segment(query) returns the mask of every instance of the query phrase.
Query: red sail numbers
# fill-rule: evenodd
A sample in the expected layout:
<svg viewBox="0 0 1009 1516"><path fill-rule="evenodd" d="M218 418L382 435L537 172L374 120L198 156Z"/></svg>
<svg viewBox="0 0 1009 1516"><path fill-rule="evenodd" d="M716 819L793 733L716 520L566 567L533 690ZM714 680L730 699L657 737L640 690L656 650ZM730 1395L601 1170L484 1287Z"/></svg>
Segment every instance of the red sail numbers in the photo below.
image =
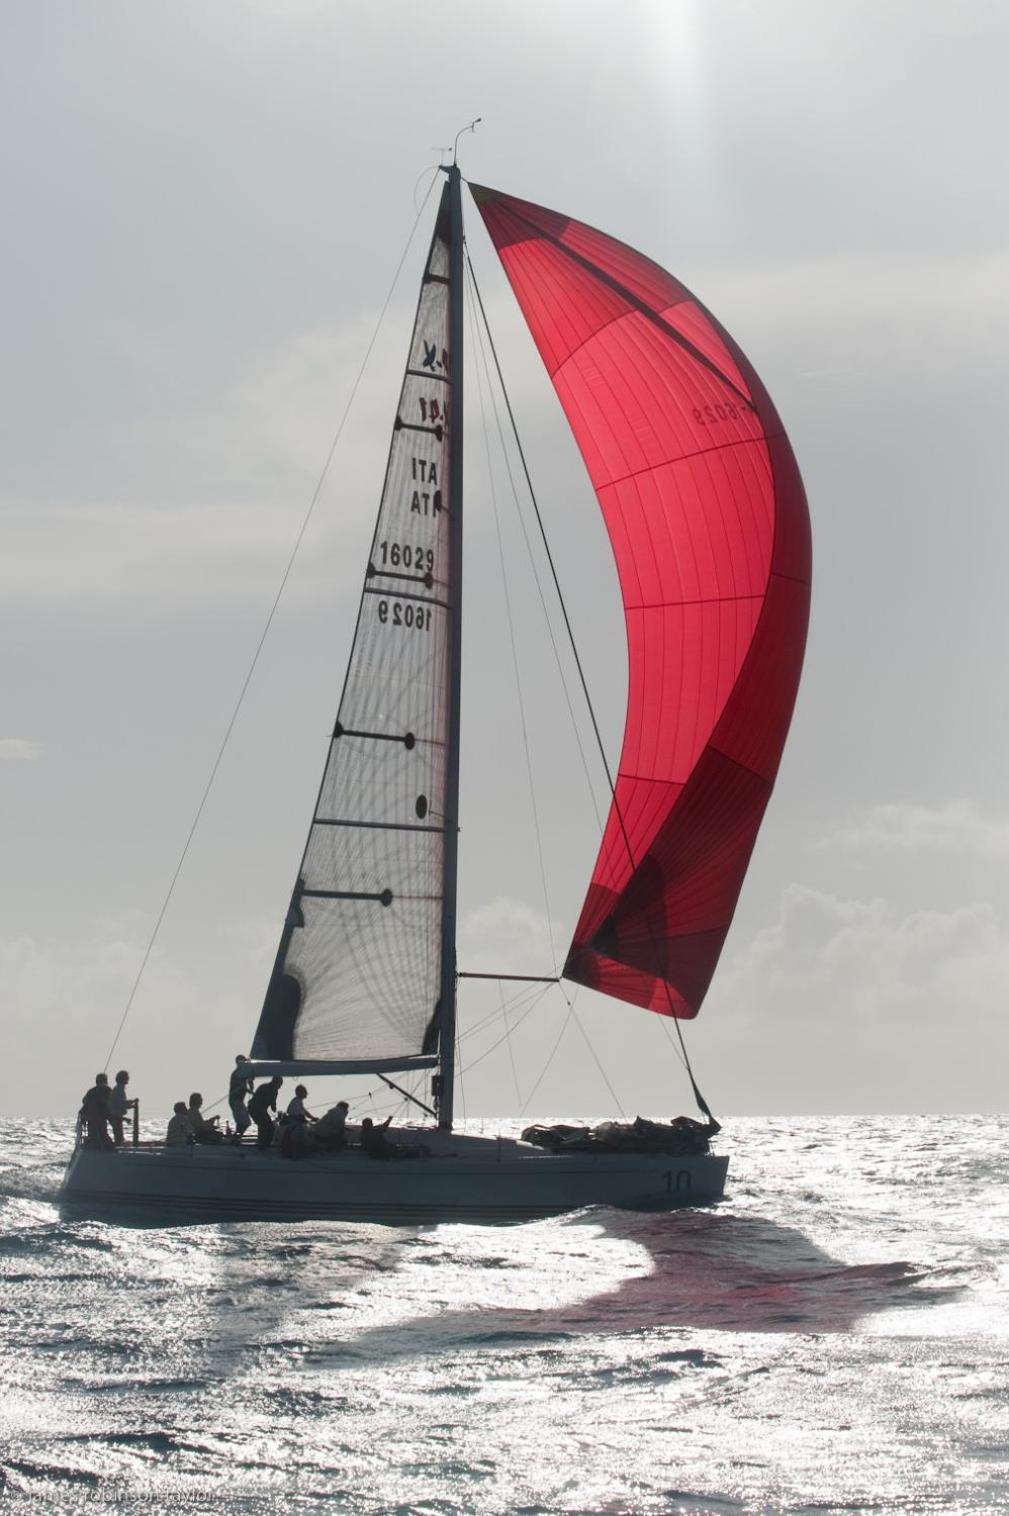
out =
<svg viewBox="0 0 1009 1516"><path fill-rule="evenodd" d="M811 555L808 513L798 468L775 408L743 352L690 292L649 259L588 226L526 202L473 185L473 193L587 465L609 533L624 602L629 659L627 716L613 804L565 969L566 978L657 1012L685 1018L696 1015L717 963L779 763L800 675L808 616Z"/></svg>

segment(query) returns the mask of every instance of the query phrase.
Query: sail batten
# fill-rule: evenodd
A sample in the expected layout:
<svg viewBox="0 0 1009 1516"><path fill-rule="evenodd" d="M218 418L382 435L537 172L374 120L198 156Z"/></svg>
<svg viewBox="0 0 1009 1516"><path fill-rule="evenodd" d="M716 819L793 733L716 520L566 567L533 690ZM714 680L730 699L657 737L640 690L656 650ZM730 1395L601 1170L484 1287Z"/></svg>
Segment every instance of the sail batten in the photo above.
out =
<svg viewBox="0 0 1009 1516"><path fill-rule="evenodd" d="M800 477L779 417L746 356L689 290L651 260L584 224L483 187L472 186L477 203L586 463L609 533L624 602L629 674L627 715L611 810L565 968L566 977L665 1015L695 1016L717 963L774 779L792 711L805 643L811 562L808 515Z"/></svg>

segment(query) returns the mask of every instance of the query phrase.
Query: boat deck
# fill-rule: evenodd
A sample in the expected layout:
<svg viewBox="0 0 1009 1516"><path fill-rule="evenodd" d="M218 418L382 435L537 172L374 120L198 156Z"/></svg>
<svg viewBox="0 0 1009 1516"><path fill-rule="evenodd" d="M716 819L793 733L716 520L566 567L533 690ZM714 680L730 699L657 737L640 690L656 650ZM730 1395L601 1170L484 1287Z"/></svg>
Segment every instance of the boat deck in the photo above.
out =
<svg viewBox="0 0 1009 1516"><path fill-rule="evenodd" d="M287 1161L277 1148L261 1149L251 1142L169 1147L152 1142L108 1152L79 1148L69 1162L60 1202L68 1210L93 1214L124 1210L176 1220L223 1219L358 1219L410 1224L452 1219L487 1221L532 1219L601 1204L648 1210L709 1203L721 1197L728 1160L710 1155L685 1157L648 1153L554 1153L511 1139L442 1133L419 1129L397 1129L396 1139L423 1142L432 1150L428 1156L382 1162L356 1148Z"/></svg>

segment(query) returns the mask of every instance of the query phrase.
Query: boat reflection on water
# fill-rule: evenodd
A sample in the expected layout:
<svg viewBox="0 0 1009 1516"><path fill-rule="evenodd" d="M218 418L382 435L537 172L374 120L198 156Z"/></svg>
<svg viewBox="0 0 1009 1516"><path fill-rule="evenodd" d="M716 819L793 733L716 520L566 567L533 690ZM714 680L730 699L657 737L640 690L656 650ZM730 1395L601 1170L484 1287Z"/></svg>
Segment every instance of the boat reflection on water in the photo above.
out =
<svg viewBox="0 0 1009 1516"><path fill-rule="evenodd" d="M908 1261L850 1265L829 1255L798 1230L763 1219L700 1211L675 1217L631 1216L613 1212L606 1214L605 1229L646 1249L654 1267L650 1274L625 1280L616 1290L589 1300L595 1326L605 1319L612 1330L660 1326L681 1326L751 1332L849 1332L863 1317L902 1305L923 1304L922 1272Z"/></svg>
<svg viewBox="0 0 1009 1516"><path fill-rule="evenodd" d="M400 1234L397 1248L385 1247L370 1282L352 1299L323 1290L312 1308L325 1311L327 1296L340 1341L317 1339L310 1351L319 1363L351 1346L363 1359L512 1343L518 1346L585 1337L605 1339L671 1328L747 1333L848 1333L876 1313L935 1304L952 1292L925 1284L925 1273L906 1260L851 1265L831 1256L800 1231L768 1220L701 1210L654 1216L595 1209L566 1218L495 1232L454 1226ZM445 1311L444 1302L465 1294L467 1309Z"/></svg>

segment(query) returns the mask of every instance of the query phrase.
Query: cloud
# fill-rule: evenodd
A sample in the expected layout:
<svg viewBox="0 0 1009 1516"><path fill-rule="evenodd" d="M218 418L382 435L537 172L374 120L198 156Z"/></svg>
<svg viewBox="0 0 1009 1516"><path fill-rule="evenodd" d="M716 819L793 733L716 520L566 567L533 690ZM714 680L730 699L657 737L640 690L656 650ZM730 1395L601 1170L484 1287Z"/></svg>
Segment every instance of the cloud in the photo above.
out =
<svg viewBox="0 0 1009 1516"><path fill-rule="evenodd" d="M461 921L459 934L460 962L464 970L494 973L552 973L551 940L556 951L563 954L568 943L563 930L539 911L516 899L500 896L489 903L467 913Z"/></svg>
<svg viewBox="0 0 1009 1516"><path fill-rule="evenodd" d="M187 611L228 606L250 606L265 614L279 585L304 514L304 503L286 507L228 505L206 501L186 506L139 506L123 501L75 505L9 502L2 508L5 538L14 550L0 562L0 593L6 605L31 612L80 611L117 620L176 620ZM340 551L341 522L319 518L312 521L285 591L286 604L313 604L355 595L367 547L350 556Z"/></svg>
<svg viewBox="0 0 1009 1516"><path fill-rule="evenodd" d="M856 897L793 884L782 892L774 922L747 938L732 937L700 1019L685 1030L702 1089L722 1113L1000 1110L1005 1106L1004 1070L1009 1053L1009 1028L999 1012L1009 999L1009 924L983 900L946 909L910 909L893 899ZM660 1021L585 992L578 999L578 1014L625 1107L662 1112L682 1086ZM504 1023L491 1023L465 1047L465 1086L471 1109L518 1109L542 1071L566 1016L565 996L551 990L522 1020L526 999L512 1011L512 1052L520 1096L513 1089L503 1051L481 1064L478 1056L501 1034ZM462 966L529 973L533 950L549 951L542 914L504 896L465 918L459 947ZM612 1102L573 1024L534 1104L538 1113L607 1112ZM491 1014L503 990L466 985L464 1028Z"/></svg>
<svg viewBox="0 0 1009 1516"><path fill-rule="evenodd" d="M1009 993L1009 940L993 907L985 902L962 906L950 911L902 911L886 900L841 898L794 884L783 892L777 923L757 933L744 950L728 959L719 978L717 999L747 1010L747 1015L852 1027L871 1025L882 1040L899 1025L902 1038L909 1026L947 1026L950 1018L983 1026L991 1023L992 1007L1004 1004Z"/></svg>
<svg viewBox="0 0 1009 1516"><path fill-rule="evenodd" d="M358 474L363 456L370 463L373 444L387 449L410 320L398 305L390 310L347 415L348 405L374 329L375 313L364 312L342 327L321 326L296 332L248 361L230 384L177 414L152 421L143 428L143 441L170 461L170 477L182 497L210 479L222 498L298 499L307 504L337 429L343 427L331 482L353 497L359 483L366 483L377 501L377 484L370 471L363 481Z"/></svg>
<svg viewBox="0 0 1009 1516"><path fill-rule="evenodd" d="M0 594L8 605L129 605L147 615L177 615L180 600L217 604L222 600L270 601L310 506L339 423L345 421L286 593L333 596L358 584L379 495L394 410L406 327L396 331L396 361L384 364L377 348L348 413L347 404L371 333L372 319L364 314L339 330L324 328L300 332L250 361L231 383L177 412L132 425L109 444L111 459L89 497L64 492L44 500L27 494L0 499L7 550L0 565Z"/></svg>
<svg viewBox="0 0 1009 1516"><path fill-rule="evenodd" d="M0 738L0 760L23 761L37 761L42 755L44 749L41 743L30 739L12 738Z"/></svg>
<svg viewBox="0 0 1009 1516"><path fill-rule="evenodd" d="M938 808L910 803L879 804L868 809L859 817L831 832L819 842L819 846L853 852L868 850L888 850L914 854L937 851L986 856L1009 856L1009 822L982 817L973 801L958 799Z"/></svg>
<svg viewBox="0 0 1009 1516"><path fill-rule="evenodd" d="M105 1059L139 968L152 919L138 910L88 921L80 935L50 942L30 933L0 939L0 998L5 1008L5 1067L12 1093L11 1114L57 1116L73 1113L82 1090ZM158 946L152 954L112 1060L132 1070L145 1117L157 1118L193 1088L203 1088L211 1099L222 1094L234 1050L248 1040L255 1022L263 973L259 963L262 932L251 922L243 933L228 927L219 930L220 941L230 948L225 962L203 944L189 944L184 952Z"/></svg>
<svg viewBox="0 0 1009 1516"><path fill-rule="evenodd" d="M776 921L724 957L700 1022L690 1030L691 1051L722 1110L749 1113L833 1111L837 1113L995 1111L1005 1110L1005 1068L1009 1052L1009 1028L1001 1012L1009 996L1009 933L1006 922L990 904L981 901L947 910L909 910L883 898L853 898L793 885L782 891Z"/></svg>
<svg viewBox="0 0 1009 1516"><path fill-rule="evenodd" d="M1004 252L931 255L912 261L903 253L888 257L875 250L872 256L851 252L758 262L747 268L710 266L698 280L698 293L754 350L784 351L800 377L854 379L883 372L913 375L917 384L936 381L946 385L967 367L990 364L1002 368L1009 329L1009 256Z"/></svg>

